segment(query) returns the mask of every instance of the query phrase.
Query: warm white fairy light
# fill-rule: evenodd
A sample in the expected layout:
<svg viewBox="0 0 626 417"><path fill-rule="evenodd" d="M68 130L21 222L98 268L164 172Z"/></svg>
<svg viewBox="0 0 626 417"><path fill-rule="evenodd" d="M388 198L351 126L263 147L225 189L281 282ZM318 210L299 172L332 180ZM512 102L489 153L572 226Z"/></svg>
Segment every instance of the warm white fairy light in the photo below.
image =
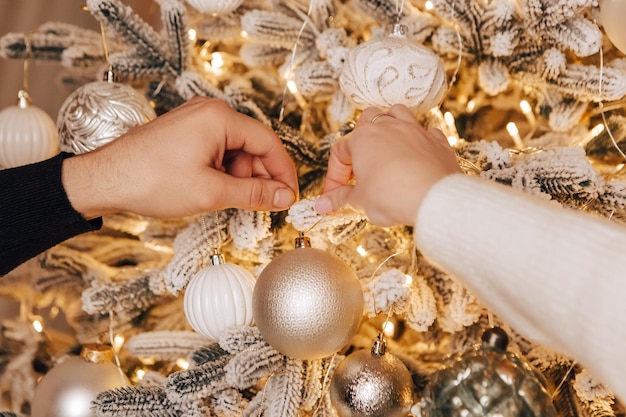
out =
<svg viewBox="0 0 626 417"><path fill-rule="evenodd" d="M405 281L404 285L406 286L410 286L413 281L413 277L411 275L407 274L405 274Z"/></svg>
<svg viewBox="0 0 626 417"><path fill-rule="evenodd" d="M433 3L429 0L427 0L424 4L424 6L425 10L430 11L434 9L434 7Z"/></svg>
<svg viewBox="0 0 626 417"><path fill-rule="evenodd" d="M605 130L605 127L603 123L599 123L592 128L586 136L577 143L577 145L582 147L586 146L589 142L600 134Z"/></svg>
<svg viewBox="0 0 626 417"><path fill-rule="evenodd" d="M443 116L444 116L444 119L447 126L447 131L456 132L456 122L454 117L452 113L450 112L445 112ZM448 141L451 146L455 146L458 143L459 139L457 136L453 135L447 135L447 137Z"/></svg>
<svg viewBox="0 0 626 417"><path fill-rule="evenodd" d="M510 122L506 124L506 129L509 134L513 140L515 145L518 149L522 149L524 147L523 144L521 137L519 133L519 130L515 122Z"/></svg>
<svg viewBox="0 0 626 417"><path fill-rule="evenodd" d="M34 321L33 319L32 326L33 328L36 332L41 333L43 332L43 325L41 321L37 319L35 319Z"/></svg>
<svg viewBox="0 0 626 417"><path fill-rule="evenodd" d="M388 320L383 323L383 332L385 336L389 337L393 337L395 333L395 324L392 322Z"/></svg>
<svg viewBox="0 0 626 417"><path fill-rule="evenodd" d="M114 350L119 351L122 347L125 341L125 339L123 335L119 335L119 334L114 336L112 344L114 349Z"/></svg>
<svg viewBox="0 0 626 417"><path fill-rule="evenodd" d="M466 109L468 112L472 112L476 107L476 102L473 100L469 100L466 105Z"/></svg>
<svg viewBox="0 0 626 417"><path fill-rule="evenodd" d="M244 30L243 30L240 32L240 36L243 38L248 38L248 33Z"/></svg>
<svg viewBox="0 0 626 417"><path fill-rule="evenodd" d="M135 376L137 380L142 380L146 373L147 372L143 369L137 369L135 372Z"/></svg>
<svg viewBox="0 0 626 417"><path fill-rule="evenodd" d="M188 34L188 36L191 41L195 41L197 38L197 31L194 29L189 29Z"/></svg>
<svg viewBox="0 0 626 417"><path fill-rule="evenodd" d="M290 80L288 81L287 82L287 86L289 90L292 94L296 94L298 91L297 85L294 80Z"/></svg>
<svg viewBox="0 0 626 417"><path fill-rule="evenodd" d="M176 365L180 368L184 370L188 369L189 367L189 362L185 359L181 358L176 361Z"/></svg>
<svg viewBox="0 0 626 417"><path fill-rule="evenodd" d="M357 253L363 257L366 257L368 253L367 252L367 251L363 246L359 245L356 249Z"/></svg>
<svg viewBox="0 0 626 417"><path fill-rule="evenodd" d="M225 64L224 58L222 54L218 52L214 52L211 54L212 58L211 63L212 67L217 68L223 68Z"/></svg>
<svg viewBox="0 0 626 417"><path fill-rule="evenodd" d="M522 112L531 125L535 125L536 124L536 120L530 104L527 100L521 100L520 103L520 108Z"/></svg>

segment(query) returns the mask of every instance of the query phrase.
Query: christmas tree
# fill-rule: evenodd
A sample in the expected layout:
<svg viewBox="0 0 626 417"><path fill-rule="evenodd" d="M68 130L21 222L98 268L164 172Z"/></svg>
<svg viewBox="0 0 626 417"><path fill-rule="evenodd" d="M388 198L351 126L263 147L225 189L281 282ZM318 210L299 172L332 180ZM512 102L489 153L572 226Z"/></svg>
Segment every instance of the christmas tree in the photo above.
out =
<svg viewBox="0 0 626 417"><path fill-rule="evenodd" d="M120 85L140 91L151 107L141 112L149 120L198 95L218 98L275 129L298 168L301 199L287 212L270 213L231 209L190 218L157 220L122 212L105 218L103 230L69 239L0 279L0 294L21 302L20 319L2 322L0 384L2 415L30 415L36 408L35 387L82 347L102 342L114 346L114 362L129 383L94 393L93 412L99 416L315 416L352 415L341 410L341 387L333 376L354 353L371 347L376 361L393 353L395 370L406 367L410 375L384 409L354 415L437 414L418 403L425 392L433 392L434 375L446 367L450 356L490 352L491 342L476 349L483 333L495 325L506 330L508 343L495 342L497 352L515 357L488 360L531 363L535 379L550 393L533 412L542 414L543 401L551 402L561 416L611 416L625 413L611 391L573 359L532 342L485 309L455 278L435 268L415 249L411 227L377 228L360 214L318 215L312 205L322 189L331 145L350 131L364 104L384 107L396 103L407 89L416 90L411 105L424 126L440 128L450 140L466 173L496 181L560 205L621 222L626 218L626 184L623 180L626 67L619 34L609 25L611 1L577 0L416 0L404 3L390 0L311 1L287 0L159 0L161 26L155 29L119 0L87 0L86 8L102 26L102 33L52 21L29 33L7 33L0 38L0 55L8 59L57 61L65 83L75 91L100 82L102 72L114 72ZM313 358L287 354L247 317L234 326L223 327L237 313L224 310L217 323L207 323L206 313L187 306L194 278L203 271L223 265L238 266L237 279L259 279L266 268L281 255L294 251L294 240L301 242L304 234L314 248L337 255L356 274L363 297L363 317L355 334L336 350ZM122 133L108 127L78 141L62 108L57 121L62 151L85 152ZM388 62L410 62L417 53L425 81L375 89L368 84L386 71ZM244 285L220 290L252 303ZM322 326L312 308L306 329ZM90 101L71 96L69 106ZM135 99L131 93L123 93L124 105ZM98 101L96 110L116 111ZM366 64L379 74L360 73ZM401 395L402 389L411 389L409 401Z"/></svg>

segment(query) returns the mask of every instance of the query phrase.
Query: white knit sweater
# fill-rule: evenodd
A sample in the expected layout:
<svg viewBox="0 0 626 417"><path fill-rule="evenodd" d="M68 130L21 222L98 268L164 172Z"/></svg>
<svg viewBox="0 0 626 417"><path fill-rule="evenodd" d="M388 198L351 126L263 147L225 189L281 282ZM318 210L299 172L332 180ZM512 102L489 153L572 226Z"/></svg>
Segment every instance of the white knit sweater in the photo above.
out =
<svg viewBox="0 0 626 417"><path fill-rule="evenodd" d="M571 356L584 366L622 400L626 399L626 228L575 210L562 208L496 183L479 178L458 174L443 179L428 192L416 219L415 239L419 248L434 264L462 281L484 305L519 332L539 343Z"/></svg>

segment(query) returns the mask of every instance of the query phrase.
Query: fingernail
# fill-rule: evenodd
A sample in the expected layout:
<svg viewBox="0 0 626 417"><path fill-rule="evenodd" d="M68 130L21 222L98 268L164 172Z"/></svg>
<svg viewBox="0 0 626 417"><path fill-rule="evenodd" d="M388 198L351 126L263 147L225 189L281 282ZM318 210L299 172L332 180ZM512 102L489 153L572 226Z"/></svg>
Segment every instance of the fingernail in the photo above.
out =
<svg viewBox="0 0 626 417"><path fill-rule="evenodd" d="M287 189L284 188L276 190L273 203L276 208L284 208L288 207L295 201L295 197L292 191Z"/></svg>
<svg viewBox="0 0 626 417"><path fill-rule="evenodd" d="M315 206L315 210L320 213L327 213L332 211L332 204L330 199L326 197L321 197L316 201Z"/></svg>

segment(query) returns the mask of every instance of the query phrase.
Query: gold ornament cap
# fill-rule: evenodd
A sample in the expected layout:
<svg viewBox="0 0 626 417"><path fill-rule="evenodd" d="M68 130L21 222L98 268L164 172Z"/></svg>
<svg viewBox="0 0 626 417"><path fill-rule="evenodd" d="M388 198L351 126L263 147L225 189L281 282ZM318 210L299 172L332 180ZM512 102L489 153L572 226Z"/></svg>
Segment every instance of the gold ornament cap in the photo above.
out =
<svg viewBox="0 0 626 417"><path fill-rule="evenodd" d="M377 338L372 344L371 350L371 354L375 356L383 356L386 352L386 342L382 334L379 334Z"/></svg>
<svg viewBox="0 0 626 417"><path fill-rule="evenodd" d="M80 357L89 362L97 364L104 363L110 363L113 361L114 353L112 346L109 345L93 343L94 344L87 344L83 345L80 353Z"/></svg>
<svg viewBox="0 0 626 417"><path fill-rule="evenodd" d="M299 248L310 248L311 246L310 238L306 236L301 232L299 236L295 238L294 245L296 249Z"/></svg>
<svg viewBox="0 0 626 417"><path fill-rule="evenodd" d="M32 101L27 91L25 90L19 90L18 95L17 102L17 106L22 109L28 108Z"/></svg>

